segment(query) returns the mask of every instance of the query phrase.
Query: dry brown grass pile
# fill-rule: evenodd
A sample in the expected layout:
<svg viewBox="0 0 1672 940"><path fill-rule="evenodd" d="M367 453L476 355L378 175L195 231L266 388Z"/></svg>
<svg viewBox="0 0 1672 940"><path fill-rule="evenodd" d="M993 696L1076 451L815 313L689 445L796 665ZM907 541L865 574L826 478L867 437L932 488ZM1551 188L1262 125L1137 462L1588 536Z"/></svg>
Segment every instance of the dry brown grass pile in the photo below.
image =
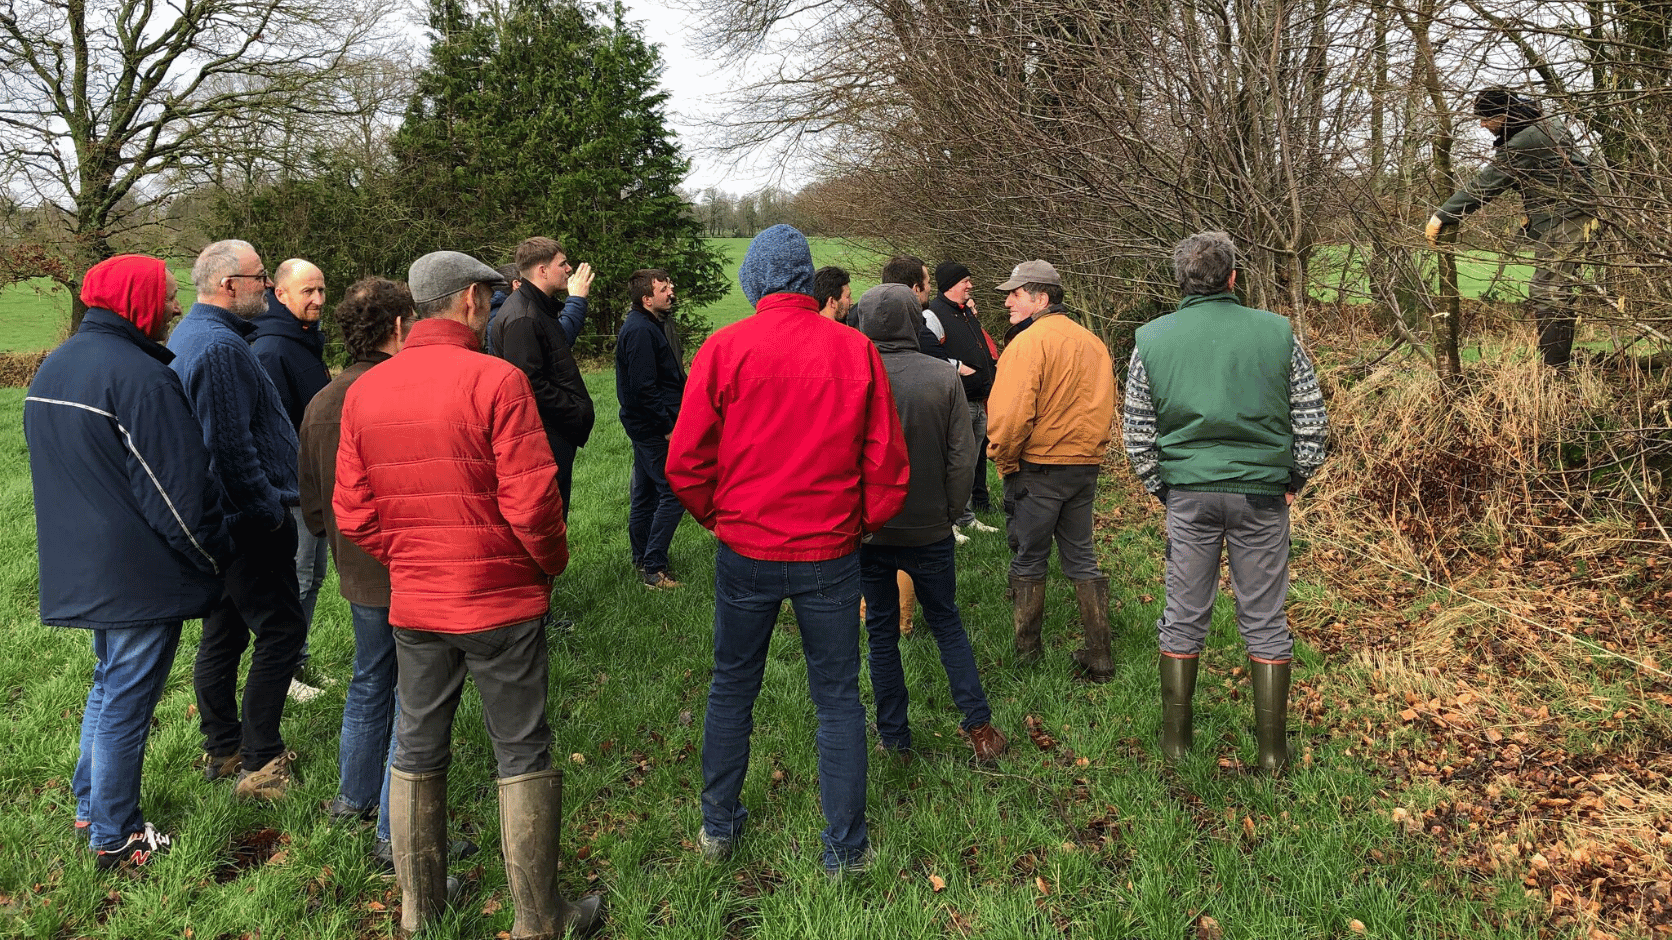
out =
<svg viewBox="0 0 1672 940"><path fill-rule="evenodd" d="M1354 383L1326 378L1332 427L1331 458L1295 516L1300 576L1329 586L1292 606L1296 631L1342 666L1297 687L1295 709L1384 763L1405 787L1397 822L1488 882L1508 874L1547 905L1552 925L1596 936L1672 937L1672 593L1669 491L1661 475L1672 462L1667 380L1581 370L1562 378L1519 356L1475 366L1467 385L1448 398L1431 373L1387 368Z"/></svg>

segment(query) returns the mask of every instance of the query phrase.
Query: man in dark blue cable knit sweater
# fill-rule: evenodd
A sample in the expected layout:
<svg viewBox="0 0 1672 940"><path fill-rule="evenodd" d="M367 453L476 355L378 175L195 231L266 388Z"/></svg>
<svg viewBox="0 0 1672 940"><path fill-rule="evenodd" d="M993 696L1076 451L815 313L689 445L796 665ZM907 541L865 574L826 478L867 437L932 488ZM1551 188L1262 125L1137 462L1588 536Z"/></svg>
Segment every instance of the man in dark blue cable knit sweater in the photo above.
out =
<svg viewBox="0 0 1672 940"><path fill-rule="evenodd" d="M289 508L298 505L298 440L276 389L248 344L253 319L266 309L266 288L271 282L258 254L248 242L231 240L212 243L199 256L191 274L199 299L171 334L169 346L176 356L171 365L179 374L201 424L212 465L222 485L235 547L220 601L205 618L194 670L194 684L205 746L205 777L212 780L238 773L237 795L243 798L276 799L284 797L293 778L294 753L287 749L279 729L287 692L306 633L295 571L297 529ZM254 644L240 712L236 697L240 659L253 634Z"/></svg>

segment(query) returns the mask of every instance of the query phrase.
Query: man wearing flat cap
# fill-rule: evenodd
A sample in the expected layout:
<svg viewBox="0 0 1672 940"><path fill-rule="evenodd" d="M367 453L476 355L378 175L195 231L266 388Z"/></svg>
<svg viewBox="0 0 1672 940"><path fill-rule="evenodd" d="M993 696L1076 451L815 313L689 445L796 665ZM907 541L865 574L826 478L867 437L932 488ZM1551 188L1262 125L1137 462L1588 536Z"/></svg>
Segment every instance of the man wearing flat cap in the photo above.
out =
<svg viewBox="0 0 1672 940"><path fill-rule="evenodd" d="M343 410L333 506L341 533L388 567L400 706L389 799L396 873L403 895L402 929L410 935L437 919L447 896L446 788L453 718L467 673L478 689L497 763L504 858L515 911L513 938L588 932L602 923L599 898L569 904L556 893L557 822L561 817L561 771L550 766L551 731L546 718L548 667L545 625L552 579L568 564L566 532L555 464L529 381L518 367L479 352L494 286L502 281L497 271L460 252L441 251L418 258L408 273L415 321L400 355L369 371L348 390Z"/></svg>
<svg viewBox="0 0 1672 940"><path fill-rule="evenodd" d="M1093 510L1098 470L1110 440L1116 395L1111 359L1103 341L1066 315L1061 278L1051 263L1037 259L1019 264L1001 285L1012 325L1032 324L1009 343L999 361L988 403L989 455L1004 480L1004 505L1012 557L1008 578L1014 606L1015 652L1024 659L1040 655L1045 582L1052 539L1057 543L1063 573L1074 585L1084 633L1084 646L1072 654L1080 672L1094 681L1107 681L1112 675L1108 618L1108 581L1097 565L1093 543Z"/></svg>
<svg viewBox="0 0 1672 940"><path fill-rule="evenodd" d="M1432 215L1424 231L1431 246L1436 243L1440 232L1460 224L1461 220L1512 187L1521 193L1525 217L1522 233L1534 243L1534 273L1528 286L1528 302L1537 324L1539 349L1546 365L1562 370L1570 361L1575 319L1574 295L1580 284L1578 275L1588 243L1597 227L1595 196L1587 161L1568 131L1553 118L1545 117L1536 103L1497 86L1480 91L1473 107L1482 127L1494 135L1494 158Z"/></svg>

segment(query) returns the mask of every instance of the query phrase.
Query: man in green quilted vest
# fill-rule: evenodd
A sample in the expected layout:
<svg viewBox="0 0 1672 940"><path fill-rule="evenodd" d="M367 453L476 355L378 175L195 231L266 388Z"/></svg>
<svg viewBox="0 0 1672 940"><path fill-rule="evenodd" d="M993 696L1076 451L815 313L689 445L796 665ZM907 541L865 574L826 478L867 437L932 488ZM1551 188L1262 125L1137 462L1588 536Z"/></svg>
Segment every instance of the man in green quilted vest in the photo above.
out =
<svg viewBox="0 0 1672 940"><path fill-rule="evenodd" d="M1205 646L1217 590L1221 552L1228 548L1238 627L1248 649L1255 704L1258 763L1266 772L1279 773L1287 763L1286 718L1293 644L1284 609L1288 586L1289 506L1326 456L1327 416L1313 365L1284 316L1238 305L1235 295L1235 248L1225 232L1190 235L1173 250L1174 271L1183 299L1179 310L1139 328L1129 368L1123 412L1123 445L1140 480L1167 508L1166 604L1158 622L1162 703L1161 749L1166 760L1182 760L1192 744L1192 703L1199 656Z"/></svg>

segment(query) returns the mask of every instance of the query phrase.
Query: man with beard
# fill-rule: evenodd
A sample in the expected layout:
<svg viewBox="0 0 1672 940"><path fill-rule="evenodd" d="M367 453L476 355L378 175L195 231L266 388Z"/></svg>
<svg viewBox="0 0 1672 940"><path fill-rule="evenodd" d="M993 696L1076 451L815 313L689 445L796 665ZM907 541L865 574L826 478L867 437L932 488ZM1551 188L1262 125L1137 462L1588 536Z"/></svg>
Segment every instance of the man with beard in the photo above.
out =
<svg viewBox="0 0 1672 940"><path fill-rule="evenodd" d="M286 696L307 631L296 580L297 524L290 510L298 504L298 439L278 392L247 342L255 318L266 309L266 288L271 282L258 254L247 241L227 240L211 244L199 254L191 274L199 299L174 330L169 341L173 362L202 426L204 440L224 493L235 548L219 604L203 618L202 636L194 669L194 684L205 751L204 774L209 781L238 774L235 794L241 798L280 799L293 783L295 754L287 749L279 728ZM240 713L236 696L241 656L255 638Z"/></svg>
<svg viewBox="0 0 1672 940"><path fill-rule="evenodd" d="M634 566L645 586L659 590L682 587L670 571L669 548L684 511L665 478L670 439L678 416L686 380L673 313L675 290L670 275L660 268L636 271L628 281L632 304L619 333L615 353L617 390L621 421L633 447L628 533Z"/></svg>

